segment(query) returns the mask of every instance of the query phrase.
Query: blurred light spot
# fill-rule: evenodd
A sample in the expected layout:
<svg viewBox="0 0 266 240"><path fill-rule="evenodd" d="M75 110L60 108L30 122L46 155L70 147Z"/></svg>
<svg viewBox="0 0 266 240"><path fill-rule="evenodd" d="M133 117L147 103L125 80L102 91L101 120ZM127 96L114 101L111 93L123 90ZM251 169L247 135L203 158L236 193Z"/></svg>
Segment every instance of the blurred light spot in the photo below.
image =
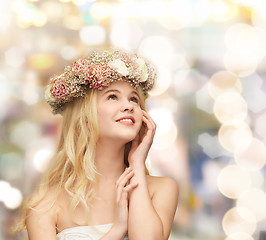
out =
<svg viewBox="0 0 266 240"><path fill-rule="evenodd" d="M106 2L100 1L102 2L95 2L92 6L90 10L90 12L92 16L93 17L97 19L105 19L109 17L110 17L111 9L110 3Z"/></svg>
<svg viewBox="0 0 266 240"><path fill-rule="evenodd" d="M63 59L67 60L71 60L77 57L78 57L78 51L73 47L69 45L62 47L61 51L61 55Z"/></svg>
<svg viewBox="0 0 266 240"><path fill-rule="evenodd" d="M3 119L7 113L8 109L8 104L7 104L9 96L11 95L11 91L9 82L7 78L2 74L0 72L0 123L2 118Z"/></svg>
<svg viewBox="0 0 266 240"><path fill-rule="evenodd" d="M251 18L253 25L259 28L264 29L265 29L266 25L266 14L265 16L266 8L266 1L254 0L255 3L252 9L252 13Z"/></svg>
<svg viewBox="0 0 266 240"><path fill-rule="evenodd" d="M248 147L252 140L252 132L248 125L247 124L243 122L236 125L227 125L225 124L221 126L218 133L218 137L219 141L221 144L227 151L232 152L239 152L243 151Z"/></svg>
<svg viewBox="0 0 266 240"><path fill-rule="evenodd" d="M80 30L83 26L84 24L81 19L79 15L71 15L70 14L66 15L63 19L63 23L66 28L73 30Z"/></svg>
<svg viewBox="0 0 266 240"><path fill-rule="evenodd" d="M259 140L254 138L248 147L242 152L235 153L235 160L238 165L247 169L248 170L253 171L257 171L264 167L264 166L266 162L266 148L264 144L264 143Z"/></svg>
<svg viewBox="0 0 266 240"><path fill-rule="evenodd" d="M167 37L163 36L152 36L143 40L140 45L138 51L139 54L147 58L158 67L163 67L163 66L167 67L172 64L172 60L174 56L175 51L175 47L174 46Z"/></svg>
<svg viewBox="0 0 266 240"><path fill-rule="evenodd" d="M10 3L6 1L0 1L0 20L1 22L0 27L0 31L5 32L10 30L12 18L12 15L10 7ZM2 37L3 39L3 34Z"/></svg>
<svg viewBox="0 0 266 240"><path fill-rule="evenodd" d="M10 187L6 193L5 191L6 196L4 201L4 205L9 209L14 209L18 208L21 204L23 199L21 192L21 191L15 188L11 187L11 189Z"/></svg>
<svg viewBox="0 0 266 240"><path fill-rule="evenodd" d="M165 28L171 30L178 30L183 27L182 22L178 19L177 19L173 16L163 16L158 19L158 20L160 24L161 25Z"/></svg>
<svg viewBox="0 0 266 240"><path fill-rule="evenodd" d="M53 155L55 150L54 139L49 137L39 137L41 138L37 138L34 142L33 141L27 149L26 156L26 158L30 165L33 165L35 169L39 172L43 173L46 170Z"/></svg>
<svg viewBox="0 0 266 240"><path fill-rule="evenodd" d="M63 3L71 2L71 0L58 0Z"/></svg>
<svg viewBox="0 0 266 240"><path fill-rule="evenodd" d="M17 208L21 205L22 201L23 198L21 193L18 189L11 186L8 182L0 180L0 202L3 202L4 204L7 208L12 210Z"/></svg>
<svg viewBox="0 0 266 240"><path fill-rule="evenodd" d="M217 194L218 190L217 185L217 176L219 173L221 168L219 163L215 160L209 160L211 161L206 161L206 162L203 166L203 181L204 185L208 190L211 193Z"/></svg>
<svg viewBox="0 0 266 240"><path fill-rule="evenodd" d="M240 53L243 51L252 56L257 56L258 59L262 59L262 58L265 54L266 49L265 40L265 36L262 32L250 25L242 23L237 23L239 24L232 25L227 31L225 36L225 40L228 50L233 51L238 51L236 52Z"/></svg>
<svg viewBox="0 0 266 240"><path fill-rule="evenodd" d="M240 233L252 235L255 232L256 228L256 222L254 214L248 209L247 208L239 207L236 207L229 209L224 216L222 222L223 229L227 236L234 236L234 234ZM241 240L243 239L239 239L237 240Z"/></svg>
<svg viewBox="0 0 266 240"><path fill-rule="evenodd" d="M229 3L231 2L227 2L220 0L217 0L210 2L210 12L211 18L217 21L227 21L235 17L238 12L238 8L236 5Z"/></svg>
<svg viewBox="0 0 266 240"><path fill-rule="evenodd" d="M54 22L55 21L59 21L63 14L63 5L57 2L49 1L45 1L47 2L43 2L40 8L45 14L49 20L50 21Z"/></svg>
<svg viewBox="0 0 266 240"><path fill-rule="evenodd" d="M236 124L242 121L244 121L247 116L248 110L247 104L241 95L235 92L228 91L219 95L215 101L214 106L214 113L216 117L221 123L232 124Z"/></svg>
<svg viewBox="0 0 266 240"><path fill-rule="evenodd" d="M49 162L49 161L53 154L54 153L53 150L49 149L41 149L37 151L33 157L33 162L36 169L38 171L42 173L47 169Z"/></svg>
<svg viewBox="0 0 266 240"><path fill-rule="evenodd" d="M209 2L206 0L190 1L184 0L180 0L178 1L173 1L173 4L169 7L168 11L173 18L174 18L176 22L177 20L182 28L190 26L199 26L208 18L210 10L209 6Z"/></svg>
<svg viewBox="0 0 266 240"><path fill-rule="evenodd" d="M238 166L236 165L230 165L221 170L221 171L218 176L218 178L217 183L219 191L224 195L229 198L234 199L238 198L244 191L248 189L251 184L251 179L249 173Z"/></svg>
<svg viewBox="0 0 266 240"><path fill-rule="evenodd" d="M202 148L204 153L208 156L213 159L220 156L225 155L226 155L226 151L220 146L217 136L211 136L211 135L207 133L203 133L198 136L198 143Z"/></svg>
<svg viewBox="0 0 266 240"><path fill-rule="evenodd" d="M139 43L142 39L143 35L143 31L139 26L139 25L134 22L127 20L122 21L119 19L113 19L112 22L112 26L110 34L110 38L113 46L115 46L119 48L126 49L130 50L135 47L137 48Z"/></svg>
<svg viewBox="0 0 266 240"><path fill-rule="evenodd" d="M38 88L38 78L36 72L32 71L28 71L25 78L22 91L23 99L28 105L32 105L37 103L41 98L41 96L43 93L43 92L39 86Z"/></svg>
<svg viewBox="0 0 266 240"><path fill-rule="evenodd" d="M157 126L156 133L154 138L153 147L157 149L164 149L172 145L176 139L177 137L177 128L174 123L172 113L166 108L156 108L158 109L153 109L149 111L149 113L155 122Z"/></svg>
<svg viewBox="0 0 266 240"><path fill-rule="evenodd" d="M167 90L170 85L172 78L171 80L171 75L167 68L158 68L157 71L157 78L152 89L149 93L151 96L155 96L159 95L163 93Z"/></svg>
<svg viewBox="0 0 266 240"><path fill-rule="evenodd" d="M45 25L47 22L47 17L42 11L38 10L36 6L30 3L25 2L21 1L20 4L18 1L14 3L13 8L17 14L17 21L20 27L28 27L32 25L37 27L41 27Z"/></svg>
<svg viewBox="0 0 266 240"><path fill-rule="evenodd" d="M231 26L227 32L225 38L226 44L229 51L225 54L224 59L224 63L226 68L231 71L241 76L245 76L249 75L255 71L258 65L262 59L265 55L266 50L265 37L262 32L251 26L247 24L239 24Z"/></svg>
<svg viewBox="0 0 266 240"><path fill-rule="evenodd" d="M266 140L266 129L265 125L266 121L266 113L265 113L261 115L255 120L255 133L259 135L258 136L262 137L264 140L265 142Z"/></svg>
<svg viewBox="0 0 266 240"><path fill-rule="evenodd" d="M15 47L13 47L9 49L5 52L5 62L9 65L13 67L18 67L22 65L25 62L25 58L24 53L21 48Z"/></svg>
<svg viewBox="0 0 266 240"><path fill-rule="evenodd" d="M262 171L252 171L254 172L250 172L250 174L252 182L251 188L261 188L262 190L264 183L264 173L263 175Z"/></svg>
<svg viewBox="0 0 266 240"><path fill-rule="evenodd" d="M164 3L160 1L126 1L119 4L114 4L113 7L112 16L122 19L129 18L154 18L159 17L166 14L167 10L167 4Z"/></svg>
<svg viewBox="0 0 266 240"><path fill-rule="evenodd" d="M196 104L198 108L210 114L214 113L213 112L213 99L209 96L208 91L208 85L206 84L204 84L204 86L196 92Z"/></svg>
<svg viewBox="0 0 266 240"><path fill-rule="evenodd" d="M36 54L30 55L28 60L29 64L29 67L38 70L45 70L51 68L55 63L55 59L52 55L43 53L44 54L40 53L41 54Z"/></svg>
<svg viewBox="0 0 266 240"><path fill-rule="evenodd" d="M245 23L236 23L238 24L231 25L227 30L225 36L225 42L227 49L232 50L236 48L237 46L237 42L239 39L239 33L244 30L250 28L250 25L249 25Z"/></svg>
<svg viewBox="0 0 266 240"><path fill-rule="evenodd" d="M254 240L254 238L249 234L241 232L237 232L237 233L230 234L225 240Z"/></svg>
<svg viewBox="0 0 266 240"><path fill-rule="evenodd" d="M264 81L258 74L253 74L249 76L241 79L242 84L243 88L243 92L242 94L243 96L246 100L249 108L252 112L257 113L265 109L266 107L265 103L266 99L266 94L263 89L263 85Z"/></svg>
<svg viewBox="0 0 266 240"><path fill-rule="evenodd" d="M112 25L112 27L110 37L113 44L115 46L125 49L130 49L129 44L130 46L131 32L131 31L129 23L126 21L114 21Z"/></svg>
<svg viewBox="0 0 266 240"><path fill-rule="evenodd" d="M10 137L11 141L23 149L27 149L30 144L41 134L41 130L40 129L37 125L30 122L24 121L22 121L15 125L12 126Z"/></svg>
<svg viewBox="0 0 266 240"><path fill-rule="evenodd" d="M242 88L241 82L240 81L238 77L230 72L226 71L219 71L212 75L208 83L208 89L209 93L213 99L215 99L222 93L226 91L232 91L241 92Z"/></svg>
<svg viewBox="0 0 266 240"><path fill-rule="evenodd" d="M8 99L10 95L10 85L8 79L4 75L0 73L0 105L4 101L8 100Z"/></svg>
<svg viewBox="0 0 266 240"><path fill-rule="evenodd" d="M88 2L93 2L96 0L71 0L73 4L74 4L78 6L79 6L86 4Z"/></svg>
<svg viewBox="0 0 266 240"><path fill-rule="evenodd" d="M237 206L240 207L248 208L251 212L252 211L256 218L256 221L260 221L264 219L266 216L266 193L259 189L251 189L242 194L237 201Z"/></svg>
<svg viewBox="0 0 266 240"><path fill-rule="evenodd" d="M235 3L236 4L248 6L252 7L253 6L259 1L261 0L230 0L230 1Z"/></svg>
<svg viewBox="0 0 266 240"><path fill-rule="evenodd" d="M245 76L247 76L255 72L259 62L257 56L251 55L249 55L244 49L240 52L233 51L225 53L224 58L224 62L225 68L229 71L231 71L236 74L242 77Z"/></svg>
<svg viewBox="0 0 266 240"><path fill-rule="evenodd" d="M103 27L94 25L95 26L89 26L83 27L80 31L80 37L83 43L84 43L91 46L94 45L99 45L104 44L106 38L106 34L104 29Z"/></svg>

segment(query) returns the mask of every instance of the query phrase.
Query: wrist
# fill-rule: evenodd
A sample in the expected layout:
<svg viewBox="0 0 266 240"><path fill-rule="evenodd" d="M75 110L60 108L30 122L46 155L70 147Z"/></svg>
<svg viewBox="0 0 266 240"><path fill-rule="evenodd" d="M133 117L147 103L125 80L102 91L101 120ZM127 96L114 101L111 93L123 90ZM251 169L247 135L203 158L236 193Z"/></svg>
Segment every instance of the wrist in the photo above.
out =
<svg viewBox="0 0 266 240"><path fill-rule="evenodd" d="M129 163L129 166L133 169L135 170L133 171L139 171L137 172L142 171L143 172L144 171L145 173L145 163L144 162L138 163L140 162L135 163L137 162L133 163L135 162L131 163Z"/></svg>

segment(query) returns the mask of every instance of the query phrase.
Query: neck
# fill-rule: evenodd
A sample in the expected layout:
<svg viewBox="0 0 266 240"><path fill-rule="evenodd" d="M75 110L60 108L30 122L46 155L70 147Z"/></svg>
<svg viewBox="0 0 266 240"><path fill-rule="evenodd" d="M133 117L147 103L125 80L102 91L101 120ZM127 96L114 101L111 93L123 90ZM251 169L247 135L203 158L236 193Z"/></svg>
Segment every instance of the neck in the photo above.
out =
<svg viewBox="0 0 266 240"><path fill-rule="evenodd" d="M109 141L100 141L100 139L97 143L96 148L95 163L98 173L99 171L100 177L99 175L99 180L117 180L119 177L123 172L125 168L124 159L124 145L122 144L120 145L113 141L107 142Z"/></svg>

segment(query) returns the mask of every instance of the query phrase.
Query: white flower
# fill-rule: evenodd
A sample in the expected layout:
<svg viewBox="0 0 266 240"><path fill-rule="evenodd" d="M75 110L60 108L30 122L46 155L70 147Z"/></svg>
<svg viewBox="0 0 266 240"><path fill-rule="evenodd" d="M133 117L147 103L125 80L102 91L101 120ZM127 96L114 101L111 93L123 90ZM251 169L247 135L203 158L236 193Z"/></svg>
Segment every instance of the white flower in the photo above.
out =
<svg viewBox="0 0 266 240"><path fill-rule="evenodd" d="M148 72L147 67L144 60L140 58L137 58L136 61L138 65L137 71L140 72L141 76L140 77L140 82L145 82L148 78Z"/></svg>
<svg viewBox="0 0 266 240"><path fill-rule="evenodd" d="M48 102L52 102L56 101L56 100L52 94L51 95L51 91L52 85L49 85L45 90L44 96L46 101Z"/></svg>
<svg viewBox="0 0 266 240"><path fill-rule="evenodd" d="M116 59L112 60L112 61L108 63L108 66L115 70L123 76L127 76L129 73L129 71L125 64L122 60L118 59Z"/></svg>

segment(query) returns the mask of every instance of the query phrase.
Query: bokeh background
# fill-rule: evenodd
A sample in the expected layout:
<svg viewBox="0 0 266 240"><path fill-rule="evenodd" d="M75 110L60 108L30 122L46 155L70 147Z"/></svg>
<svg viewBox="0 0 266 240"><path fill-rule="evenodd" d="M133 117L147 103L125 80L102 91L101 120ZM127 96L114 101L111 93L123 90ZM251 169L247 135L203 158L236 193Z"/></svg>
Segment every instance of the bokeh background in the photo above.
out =
<svg viewBox="0 0 266 240"><path fill-rule="evenodd" d="M266 208L265 175L266 149L264 143L266 139L266 58L266 0L120 0L104 1L82 0L0 0L0 197L0 240L21 239L10 232L10 227L17 217L23 199L30 194L38 182L54 150L61 117L52 115L48 106L43 99L43 88L51 75L61 72L65 66L93 48L112 46L136 51L154 63L158 70L158 80L147 101L148 111L155 120L158 126L156 137L147 161L151 174L161 176L171 176L178 182L180 189L179 203L170 240L258 240L260 232L266 230Z"/></svg>

